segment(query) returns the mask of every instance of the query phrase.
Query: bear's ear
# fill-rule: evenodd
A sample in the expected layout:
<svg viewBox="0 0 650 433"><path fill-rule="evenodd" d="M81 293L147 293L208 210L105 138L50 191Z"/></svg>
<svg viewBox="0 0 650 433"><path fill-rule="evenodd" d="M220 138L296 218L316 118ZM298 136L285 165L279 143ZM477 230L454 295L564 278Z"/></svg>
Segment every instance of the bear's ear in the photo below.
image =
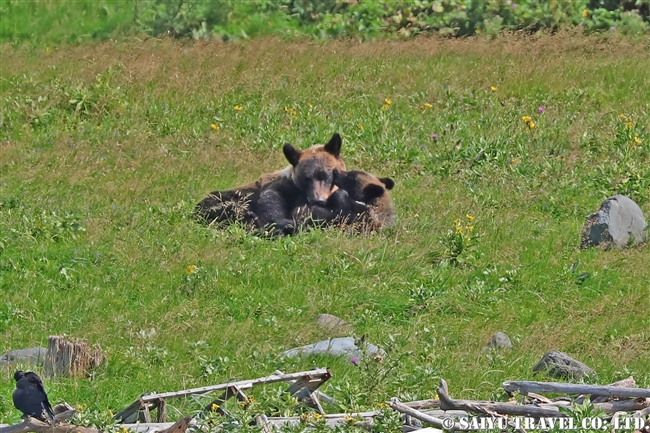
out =
<svg viewBox="0 0 650 433"><path fill-rule="evenodd" d="M390 178L388 177L384 177L386 178L379 178L379 179L385 186L387 190L389 190L393 189L394 185L394 181Z"/></svg>
<svg viewBox="0 0 650 433"><path fill-rule="evenodd" d="M294 167L298 164L302 151L299 150L295 148L289 143L285 143L283 147L283 152L286 158L290 163Z"/></svg>
<svg viewBox="0 0 650 433"><path fill-rule="evenodd" d="M333 155L338 157L340 153L340 150L342 145L342 141L341 137L338 133L334 133L332 137L328 143L324 146L324 150L329 153Z"/></svg>
<svg viewBox="0 0 650 433"><path fill-rule="evenodd" d="M381 185L374 184L370 184L363 189L364 202L369 202L375 198L381 197L384 194L385 190Z"/></svg>

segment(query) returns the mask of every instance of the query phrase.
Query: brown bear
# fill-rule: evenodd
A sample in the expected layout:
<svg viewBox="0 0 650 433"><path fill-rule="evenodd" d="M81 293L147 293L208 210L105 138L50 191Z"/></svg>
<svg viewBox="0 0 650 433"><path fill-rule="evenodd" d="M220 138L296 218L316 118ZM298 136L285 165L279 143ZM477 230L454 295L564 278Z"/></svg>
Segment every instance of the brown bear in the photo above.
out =
<svg viewBox="0 0 650 433"><path fill-rule="evenodd" d="M389 177L380 178L362 171L344 171L337 168L333 172L333 184L339 189L331 194L325 205L318 204L314 205L304 204L294 209L294 218L299 226L317 224L348 226L358 231L365 232L375 231L394 224L396 218L391 196L389 192L394 186L394 181Z"/></svg>
<svg viewBox="0 0 650 433"><path fill-rule="evenodd" d="M274 233L283 234L292 234L295 228L292 216L293 209L304 204L317 205L325 205L332 192L334 169L345 169L345 164L340 155L342 141L339 134L335 133L326 145L315 145L303 151L295 148L289 143L284 144L283 152L290 164L285 169L261 176L257 181L232 189L213 192L196 205L195 214L198 218L208 223L217 222L231 223L242 222L251 228L267 229L274 226Z"/></svg>

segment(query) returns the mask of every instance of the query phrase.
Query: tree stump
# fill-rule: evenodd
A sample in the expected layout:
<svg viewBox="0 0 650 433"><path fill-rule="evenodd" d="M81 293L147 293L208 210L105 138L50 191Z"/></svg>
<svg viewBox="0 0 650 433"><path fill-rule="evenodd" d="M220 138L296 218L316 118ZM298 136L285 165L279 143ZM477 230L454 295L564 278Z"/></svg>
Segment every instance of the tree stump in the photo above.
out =
<svg viewBox="0 0 650 433"><path fill-rule="evenodd" d="M106 359L98 344L91 348L86 339L76 339L72 341L62 336L49 336L48 343L44 366L44 375L50 378L57 376L71 376L75 377L88 376L92 369L101 365Z"/></svg>

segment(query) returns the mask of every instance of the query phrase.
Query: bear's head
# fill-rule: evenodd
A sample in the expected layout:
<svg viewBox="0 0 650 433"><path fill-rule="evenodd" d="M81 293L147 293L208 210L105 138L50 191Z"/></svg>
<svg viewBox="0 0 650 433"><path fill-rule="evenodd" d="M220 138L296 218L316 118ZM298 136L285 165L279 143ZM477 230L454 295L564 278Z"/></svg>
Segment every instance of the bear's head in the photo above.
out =
<svg viewBox="0 0 650 433"><path fill-rule="evenodd" d="M289 143L284 144L283 151L285 156L292 166L292 180L299 189L304 192L310 205L324 205L332 192L334 177L332 172L336 169L346 170L345 164L340 155L342 140L339 134L335 133L326 145L315 145L303 151L295 148Z"/></svg>
<svg viewBox="0 0 650 433"><path fill-rule="evenodd" d="M388 197L388 191L394 187L394 181L389 177L379 178L369 173L361 171L345 171L337 168L333 171L334 185L342 190L346 191L351 199L360 202L371 205L375 204L381 197Z"/></svg>

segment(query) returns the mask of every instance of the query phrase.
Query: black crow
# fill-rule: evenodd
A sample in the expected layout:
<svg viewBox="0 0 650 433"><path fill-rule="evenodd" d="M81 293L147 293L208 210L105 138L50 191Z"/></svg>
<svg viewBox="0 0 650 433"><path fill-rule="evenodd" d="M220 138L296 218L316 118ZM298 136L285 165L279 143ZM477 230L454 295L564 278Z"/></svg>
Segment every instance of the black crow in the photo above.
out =
<svg viewBox="0 0 650 433"><path fill-rule="evenodd" d="M42 421L46 421L45 414L52 422L54 419L54 415L42 382L39 376L32 372L16 371L14 375L16 382L16 388L13 394L13 398L14 406L26 416L30 416L38 419Z"/></svg>

